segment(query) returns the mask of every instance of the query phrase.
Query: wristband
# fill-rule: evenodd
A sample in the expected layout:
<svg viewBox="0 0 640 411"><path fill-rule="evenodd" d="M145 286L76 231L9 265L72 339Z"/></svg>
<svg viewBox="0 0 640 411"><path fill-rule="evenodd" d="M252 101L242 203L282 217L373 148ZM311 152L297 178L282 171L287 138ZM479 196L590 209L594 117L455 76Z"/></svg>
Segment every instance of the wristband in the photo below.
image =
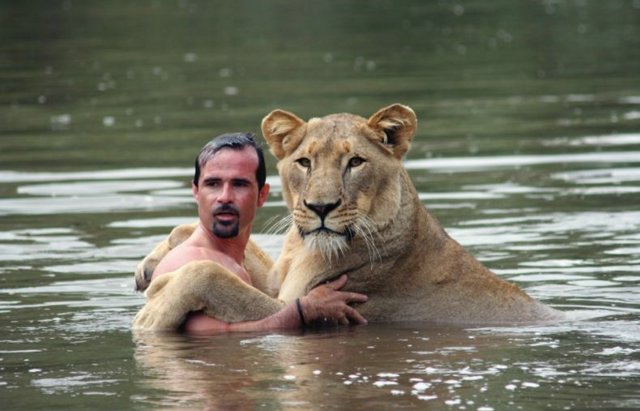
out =
<svg viewBox="0 0 640 411"><path fill-rule="evenodd" d="M307 326L303 313L301 303L299 298L295 298L297 299L295 300L297 309L301 322L302 326L305 327Z"/></svg>

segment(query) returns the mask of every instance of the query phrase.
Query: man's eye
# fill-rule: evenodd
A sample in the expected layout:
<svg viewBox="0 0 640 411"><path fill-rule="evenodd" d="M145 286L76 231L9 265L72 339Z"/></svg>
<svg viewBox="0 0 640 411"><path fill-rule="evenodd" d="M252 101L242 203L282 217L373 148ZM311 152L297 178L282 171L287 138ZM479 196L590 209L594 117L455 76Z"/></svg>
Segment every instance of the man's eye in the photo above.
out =
<svg viewBox="0 0 640 411"><path fill-rule="evenodd" d="M311 167L311 163L310 159L303 157L296 160L297 163L304 168L309 168Z"/></svg>
<svg viewBox="0 0 640 411"><path fill-rule="evenodd" d="M350 168L354 168L359 166L363 164L366 160L360 157L354 157L350 159L348 165Z"/></svg>

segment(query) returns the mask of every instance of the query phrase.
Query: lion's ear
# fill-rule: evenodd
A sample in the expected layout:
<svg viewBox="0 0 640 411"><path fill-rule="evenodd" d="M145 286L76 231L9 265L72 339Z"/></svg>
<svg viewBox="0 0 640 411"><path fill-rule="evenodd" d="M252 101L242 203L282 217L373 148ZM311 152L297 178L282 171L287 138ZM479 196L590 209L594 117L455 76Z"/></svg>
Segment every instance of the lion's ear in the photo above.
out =
<svg viewBox="0 0 640 411"><path fill-rule="evenodd" d="M390 148L396 158L401 159L409 149L413 137L417 126L417 120L414 112L410 107L399 104L393 104L378 111L368 119L368 126L378 132L381 137L381 142Z"/></svg>
<svg viewBox="0 0 640 411"><path fill-rule="evenodd" d="M299 144L304 134L304 127L307 124L301 119L292 113L282 110L276 109L267 115L262 121L261 127L263 135L275 157L280 160L293 151Z"/></svg>

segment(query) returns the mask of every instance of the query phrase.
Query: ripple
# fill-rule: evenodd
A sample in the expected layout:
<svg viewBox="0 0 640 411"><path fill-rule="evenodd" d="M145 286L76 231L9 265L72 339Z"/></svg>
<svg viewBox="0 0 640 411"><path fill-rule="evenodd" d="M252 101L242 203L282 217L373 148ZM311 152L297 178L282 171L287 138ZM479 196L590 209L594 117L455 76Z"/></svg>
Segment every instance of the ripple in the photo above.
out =
<svg viewBox="0 0 640 411"><path fill-rule="evenodd" d="M133 220L118 221L110 222L107 226L111 228L143 228L166 227L172 228L178 225L192 223L195 221L195 217L190 217L186 218L182 217L167 217L165 218L135 219Z"/></svg>
<svg viewBox="0 0 640 411"><path fill-rule="evenodd" d="M506 197L500 194L487 192L478 192L463 191L461 192L437 192L419 193L419 197L421 201L440 200L450 200L454 199L459 200L475 200L498 199Z"/></svg>
<svg viewBox="0 0 640 411"><path fill-rule="evenodd" d="M527 237L533 235L544 235L557 237L564 233L604 233L608 236L616 234L635 234L640 228L640 211L587 211L583 212L563 213L555 213L533 216L527 215L520 217L496 218L469 220L460 224L463 228L457 227L449 231L459 232L463 235L469 235L475 233L479 234L500 236L501 234ZM476 227L465 233L467 226L481 226ZM541 241L529 241L534 245Z"/></svg>
<svg viewBox="0 0 640 411"><path fill-rule="evenodd" d="M122 240L114 240L112 245L105 246L100 249L93 244L82 239L84 234L71 229L57 228L50 229L30 230L17 230L0 233L0 261L24 261L26 254L31 262L44 260L55 261L74 261L67 266L75 266L79 264L89 264L83 268L91 266L99 273L118 272L122 267L124 258L141 258L143 254L142 249L151 249L154 244L165 236L159 236L146 243L144 238L134 238ZM109 257L111 260L102 260ZM100 258L96 259L97 254Z"/></svg>
<svg viewBox="0 0 640 411"><path fill-rule="evenodd" d="M88 373L72 373L72 375L63 377L53 378L36 378L30 383L34 386L40 389L47 394L57 394L64 393L76 390L79 387L85 387L95 385L115 384L119 381L116 379L106 379L99 376Z"/></svg>
<svg viewBox="0 0 640 411"><path fill-rule="evenodd" d="M630 377L636 377L640 372L640 361L628 360L616 361L609 363L595 363L583 369L582 372L588 375L603 377L615 377L619 378Z"/></svg>
<svg viewBox="0 0 640 411"><path fill-rule="evenodd" d="M108 194L121 192L138 191L145 191L165 189L179 187L183 186L183 183L172 181L150 180L139 180L135 181L105 181L88 183L82 182L59 184L42 184L22 186L18 187L17 192L20 194L27 194L41 196L94 196L98 194Z"/></svg>
<svg viewBox="0 0 640 411"><path fill-rule="evenodd" d="M115 180L145 178L175 177L190 176L193 174L193 170L190 166L189 168L142 168L88 171L74 172L33 172L7 171L0 171L0 182L5 183L11 183L43 181L98 180Z"/></svg>
<svg viewBox="0 0 640 411"><path fill-rule="evenodd" d="M0 199L0 216L15 215L40 215L86 213L105 213L117 211L150 210L163 210L170 209L193 203L193 199L188 197L157 197L149 195L107 195L101 196L88 195L84 196L52 197L45 200L41 198L35 199Z"/></svg>
<svg viewBox="0 0 640 411"><path fill-rule="evenodd" d="M87 262L48 266L43 268L45 271L55 273L66 273L89 274L129 273L134 271L134 269L139 260L111 260Z"/></svg>
<svg viewBox="0 0 640 411"><path fill-rule="evenodd" d="M633 194L640 193L640 187L624 186L614 186L610 187L594 187L586 188L570 189L566 191L561 195L566 196L592 196L596 195L601 196L605 195L612 196L618 196L628 194Z"/></svg>
<svg viewBox="0 0 640 411"><path fill-rule="evenodd" d="M578 280L570 281L569 283L573 285L576 285L582 287L589 287L594 288L614 286L619 285L618 283L611 281L591 279L589 280Z"/></svg>
<svg viewBox="0 0 640 411"><path fill-rule="evenodd" d="M571 146L575 147L586 146L610 146L633 145L640 144L640 133L629 133L627 134L617 134L594 136L587 136L576 138L560 138L542 142L542 144L546 146Z"/></svg>
<svg viewBox="0 0 640 411"><path fill-rule="evenodd" d="M599 169L583 170L559 173L552 174L551 178L579 184L617 184L623 182L640 181L640 168L633 168L619 168Z"/></svg>
<svg viewBox="0 0 640 411"><path fill-rule="evenodd" d="M95 279L79 280L55 282L50 284L45 284L37 286L13 288L9 289L0 289L0 292L6 293L10 295L17 294L56 294L75 293L85 295L120 293L125 287L128 291L132 289L133 276L130 278L117 278ZM42 304L48 304L48 301ZM21 307L14 307L15 308L23 308Z"/></svg>
<svg viewBox="0 0 640 411"><path fill-rule="evenodd" d="M617 152L605 152L562 154L534 155L493 156L479 157L460 157L405 160L405 167L410 170L451 171L461 170L465 171L498 169L503 168L520 168L524 166L555 164L584 163L635 163L640 162L640 151L621 151Z"/></svg>

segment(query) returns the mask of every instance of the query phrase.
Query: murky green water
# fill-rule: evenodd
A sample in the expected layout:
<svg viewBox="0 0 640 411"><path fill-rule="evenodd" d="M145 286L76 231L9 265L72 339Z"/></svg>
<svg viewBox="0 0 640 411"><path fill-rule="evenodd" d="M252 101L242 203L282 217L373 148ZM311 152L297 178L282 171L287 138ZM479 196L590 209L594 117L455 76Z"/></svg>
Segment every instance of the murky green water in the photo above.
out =
<svg viewBox="0 0 640 411"><path fill-rule="evenodd" d="M258 409L273 410L320 409L585 410L640 409L640 1L422 1L224 2L156 1L0 1L0 397L1 409ZM418 135L406 163L425 204L455 238L497 273L524 288L529 294L569 313L572 321L545 327L462 329L420 324L375 325L322 332L246 334L194 338L183 335L132 336L129 323L144 299L133 291L133 266L172 226L195 216L188 185L194 153L211 137L227 130L258 130L261 117L276 107L307 117L348 110L365 116L394 101L411 105L420 119ZM269 158L270 178L276 188L254 229L269 252L277 255L280 238L263 234L275 217L284 215L274 164Z"/></svg>

